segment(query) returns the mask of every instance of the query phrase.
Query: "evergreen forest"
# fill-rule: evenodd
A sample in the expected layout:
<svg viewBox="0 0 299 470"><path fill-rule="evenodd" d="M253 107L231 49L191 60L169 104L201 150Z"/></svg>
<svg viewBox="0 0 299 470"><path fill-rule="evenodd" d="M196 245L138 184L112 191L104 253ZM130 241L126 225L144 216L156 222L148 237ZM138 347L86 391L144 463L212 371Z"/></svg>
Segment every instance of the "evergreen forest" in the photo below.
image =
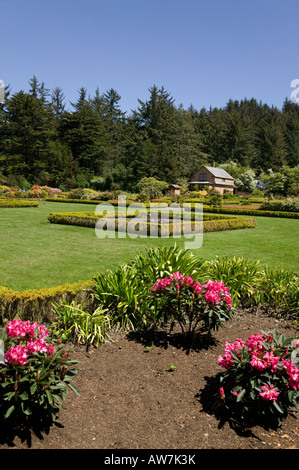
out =
<svg viewBox="0 0 299 470"><path fill-rule="evenodd" d="M145 177L152 177L170 184L189 180L190 176L203 165L215 164L227 168L236 179L246 171L254 171L255 178L267 174L282 174L285 179L296 183L298 187L299 149L299 105L286 99L281 109L259 102L255 99L230 100L224 108L196 109L191 104L187 110L181 105L176 105L174 97L163 87L152 86L148 91L148 98L145 102L138 99L138 106L136 110L123 111L121 107L121 95L113 88L101 93L98 87L91 97L85 87L79 88L76 102L67 102L62 89L50 90L34 76L29 81L28 91L21 90L12 95L8 86L5 90L5 100L0 106L0 184L17 185L26 189L34 184L47 185L67 191L73 188L92 188L103 191L118 190L134 192L139 181Z"/></svg>

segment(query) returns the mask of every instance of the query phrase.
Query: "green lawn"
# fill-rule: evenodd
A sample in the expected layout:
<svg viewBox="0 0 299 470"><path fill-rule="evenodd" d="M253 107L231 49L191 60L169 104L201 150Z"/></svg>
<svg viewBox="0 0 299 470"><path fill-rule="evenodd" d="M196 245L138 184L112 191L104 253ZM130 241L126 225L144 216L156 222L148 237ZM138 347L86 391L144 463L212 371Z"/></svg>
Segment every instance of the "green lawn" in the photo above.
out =
<svg viewBox="0 0 299 470"><path fill-rule="evenodd" d="M96 206L80 204L41 202L38 208L0 208L0 254L1 266L0 285L19 290L48 287L90 279L99 271L109 268L114 268L122 262L135 256L137 252L145 250L149 246L170 246L175 243L184 249L184 238L170 239L130 238L118 239L116 234L115 239L100 239L96 237L94 229L81 227L51 224L46 219L50 212L84 211L93 210ZM298 251L298 236L299 220L257 217L257 228L222 232L204 233L203 238L203 246L193 252L201 258L212 259L217 255L221 257L242 256L251 260L261 260L261 264L273 267L280 267L299 272Z"/></svg>

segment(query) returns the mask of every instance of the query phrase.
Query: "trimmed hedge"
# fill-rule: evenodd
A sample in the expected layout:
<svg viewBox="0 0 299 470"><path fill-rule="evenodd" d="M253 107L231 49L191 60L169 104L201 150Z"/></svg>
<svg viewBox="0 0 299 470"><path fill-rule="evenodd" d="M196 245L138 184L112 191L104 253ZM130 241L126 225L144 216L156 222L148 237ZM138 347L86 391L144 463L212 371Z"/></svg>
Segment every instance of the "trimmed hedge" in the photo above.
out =
<svg viewBox="0 0 299 470"><path fill-rule="evenodd" d="M38 201L32 201L21 199L10 199L2 198L4 199L0 199L0 208L9 208L28 207L36 207L40 204L39 203Z"/></svg>
<svg viewBox="0 0 299 470"><path fill-rule="evenodd" d="M203 210L210 213L227 214L250 215L254 216L275 217L288 218L292 218L299 219L299 212L293 212L271 211L265 211L258 209L259 210L249 209L226 208L220 208L208 206L203 206ZM195 207L190 207L192 211Z"/></svg>
<svg viewBox="0 0 299 470"><path fill-rule="evenodd" d="M299 209L299 200L295 201L289 200L285 201L270 201L264 202L261 206L261 210L273 211L292 212L298 213Z"/></svg>
<svg viewBox="0 0 299 470"><path fill-rule="evenodd" d="M94 281L80 281L74 284L67 284L51 288L47 288L38 290L17 291L4 287L0 287L0 315L2 320L7 319L12 320L17 314L20 319L34 321L50 323L55 319L54 313L52 311L52 304L60 301L64 298L68 303L77 298L79 303L87 301L91 307L93 300L90 293L94 285Z"/></svg>
<svg viewBox="0 0 299 470"><path fill-rule="evenodd" d="M93 200L74 199L60 198L56 197L58 198L45 198L45 201L54 202L68 203L85 204L95 204L93 205L102 204L112 204L113 206L118 205L118 200L107 200L109 201L95 199ZM120 201L120 205L129 205L134 203L138 204L136 202L131 200L126 200L128 201Z"/></svg>
<svg viewBox="0 0 299 470"><path fill-rule="evenodd" d="M256 228L256 221L252 218L236 217L224 218L217 217L218 220L204 220L203 225L203 232L231 230L246 228ZM79 212L75 213L52 213L47 217L50 223L73 225L95 228L97 221L103 217L97 216L93 213ZM161 232L166 225L169 231L169 235L178 234L182 233L187 234L188 232L183 231L183 224L181 221L175 222L170 222L169 224L144 222L138 223L136 218L135 231L139 230L139 234L147 235L151 235L151 227L157 227L158 232L158 236L161 236ZM126 227L122 223L122 217L115 218L115 231L126 231L130 220L134 220L134 218L126 217ZM190 233L193 233L195 229L195 222L191 222ZM207 219L211 219L213 216L207 214Z"/></svg>

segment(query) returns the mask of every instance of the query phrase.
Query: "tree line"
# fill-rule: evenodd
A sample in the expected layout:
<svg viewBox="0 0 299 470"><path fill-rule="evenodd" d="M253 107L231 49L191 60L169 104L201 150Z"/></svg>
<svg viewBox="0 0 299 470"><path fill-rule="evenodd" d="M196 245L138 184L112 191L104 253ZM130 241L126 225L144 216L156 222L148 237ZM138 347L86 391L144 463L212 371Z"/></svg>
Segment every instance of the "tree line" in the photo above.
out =
<svg viewBox="0 0 299 470"><path fill-rule="evenodd" d="M103 93L97 88L91 97L85 87L79 88L77 102L70 103L70 109L66 109L66 99L61 88L50 90L34 76L29 81L29 91L22 90L11 95L8 86L5 91L5 100L0 106L0 184L8 183L18 185L34 184L47 185L65 190L80 187L92 187L98 190L118 189L128 191L135 191L139 181L146 176L171 183L189 180L191 175L203 165L228 166L238 169L238 174L251 169L257 177L268 172L280 172L282 168L293 169L299 166L299 105L286 99L281 109L259 102L255 99L230 100L224 108L196 109L191 104L187 110L182 105L176 106L173 96L163 87L151 86L147 101L138 100L137 109L125 112L120 108L121 96L113 87Z"/></svg>

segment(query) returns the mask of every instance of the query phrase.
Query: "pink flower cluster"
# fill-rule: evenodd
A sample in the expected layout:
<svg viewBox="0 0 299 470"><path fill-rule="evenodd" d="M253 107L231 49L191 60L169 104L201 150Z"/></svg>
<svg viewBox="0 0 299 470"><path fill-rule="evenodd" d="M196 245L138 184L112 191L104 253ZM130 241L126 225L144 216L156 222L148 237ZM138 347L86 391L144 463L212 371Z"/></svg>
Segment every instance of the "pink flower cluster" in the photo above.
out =
<svg viewBox="0 0 299 470"><path fill-rule="evenodd" d="M259 392L259 395L266 401L275 401L279 395L279 393L274 387L272 383L270 386L267 384L266 384L260 388L264 391L263 392Z"/></svg>
<svg viewBox="0 0 299 470"><path fill-rule="evenodd" d="M245 342L240 337L233 343L225 342L225 353L223 358L220 354L217 360L221 366L228 369L234 365L234 360L232 352L241 358L242 350L244 350L249 353L250 360L249 362L252 368L262 372L268 368L273 373L277 372L278 367L289 376L288 386L296 390L299 390L299 370L292 360L287 360L282 357L274 355L273 350L268 351L263 343L272 343L274 338L270 335L266 337L263 333L255 334L256 335L251 334ZM270 387L266 384L260 393L263 399L275 401L279 393L270 384Z"/></svg>
<svg viewBox="0 0 299 470"><path fill-rule="evenodd" d="M35 322L31 324L30 321L21 321L20 319L16 319L9 322L6 327L7 336L11 338L15 338L20 341L25 341L26 345L20 344L13 346L6 352L5 357L6 362L15 365L23 365L27 363L28 356L33 355L37 352L42 353L46 353L51 356L51 355L55 354L56 351L52 344L48 343L45 339L49 333L49 332L44 325L39 325Z"/></svg>
<svg viewBox="0 0 299 470"><path fill-rule="evenodd" d="M27 360L28 357L25 348L21 345L17 345L19 346L11 347L10 349L5 355L5 359L7 363L11 363L13 365L22 365L26 364Z"/></svg>
<svg viewBox="0 0 299 470"><path fill-rule="evenodd" d="M203 287L205 287L205 300L210 303L214 304L220 302L222 299L230 308L232 305L232 301L231 297L229 293L229 288L225 286L223 282L217 281L212 282L214 281L209 280L207 284Z"/></svg>
<svg viewBox="0 0 299 470"><path fill-rule="evenodd" d="M6 328L7 336L12 337L16 337L20 336L25 337L35 337L35 330L37 330L37 336L43 338L49 334L49 332L44 325L39 325L35 322L31 324L30 321L22 321L18 318L8 322Z"/></svg>
<svg viewBox="0 0 299 470"><path fill-rule="evenodd" d="M192 288L197 294L201 294L202 292L202 285L199 283L195 281L189 276L184 277L181 273L177 272L173 273L169 278L158 279L152 288L152 292L160 291L164 291L167 286L172 284L175 283L178 290L185 285L186 285Z"/></svg>
<svg viewBox="0 0 299 470"><path fill-rule="evenodd" d="M299 369L293 364L292 360L287 360L283 359L283 366L289 377L289 381L288 383L289 387L290 387L296 390L299 390Z"/></svg>
<svg viewBox="0 0 299 470"><path fill-rule="evenodd" d="M184 277L180 272L176 272L168 278L158 279L155 283L152 288L152 292L159 292L164 291L166 287L175 283L178 291L181 287L188 286L197 294L199 295L204 293L204 297L206 302L214 304L223 301L230 307L232 306L232 301L231 297L229 293L229 288L225 286L222 282L218 281L214 281L209 280L207 284L203 285L196 281L190 276Z"/></svg>

